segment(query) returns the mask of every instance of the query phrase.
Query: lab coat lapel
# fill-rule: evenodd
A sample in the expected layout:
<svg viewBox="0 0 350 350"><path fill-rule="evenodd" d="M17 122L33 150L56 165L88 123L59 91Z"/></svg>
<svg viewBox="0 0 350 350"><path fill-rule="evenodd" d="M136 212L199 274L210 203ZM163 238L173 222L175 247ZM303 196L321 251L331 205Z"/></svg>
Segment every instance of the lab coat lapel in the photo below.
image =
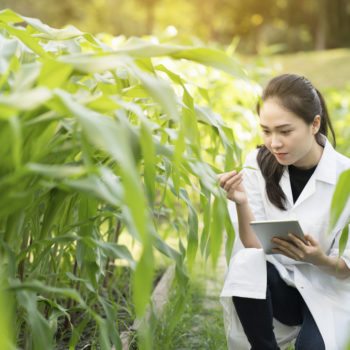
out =
<svg viewBox="0 0 350 350"><path fill-rule="evenodd" d="M293 205L293 199L289 175L288 168L286 167L282 175L280 182L280 186L286 196L286 200L287 202L288 208L291 208Z"/></svg>
<svg viewBox="0 0 350 350"><path fill-rule="evenodd" d="M313 174L310 178L302 191L299 196L297 200L294 205L294 206L298 206L299 205L308 198L315 193L315 187L316 189L315 182L315 174Z"/></svg>
<svg viewBox="0 0 350 350"><path fill-rule="evenodd" d="M337 181L337 158L336 152L330 143L327 140L326 142L323 153L319 163L315 171L315 178L317 181L321 181L328 184L335 185Z"/></svg>

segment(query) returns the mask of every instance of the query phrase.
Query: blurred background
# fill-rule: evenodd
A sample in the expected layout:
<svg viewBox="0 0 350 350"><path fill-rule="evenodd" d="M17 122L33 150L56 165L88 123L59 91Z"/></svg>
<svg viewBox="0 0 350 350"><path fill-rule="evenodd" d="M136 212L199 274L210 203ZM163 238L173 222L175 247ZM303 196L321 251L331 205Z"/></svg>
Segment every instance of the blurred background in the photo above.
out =
<svg viewBox="0 0 350 350"><path fill-rule="evenodd" d="M201 40L206 43L214 42L225 45L231 43L233 39L237 40L237 51L241 53L257 54L267 50L287 53L304 50L320 50L350 47L350 0L243 0L100 0L0 0L0 8L8 7L24 15L39 18L44 22L54 27L61 27L67 24L73 24L82 30L94 33L107 32L114 35L137 36L149 35L166 36L175 36L179 39L186 40Z"/></svg>

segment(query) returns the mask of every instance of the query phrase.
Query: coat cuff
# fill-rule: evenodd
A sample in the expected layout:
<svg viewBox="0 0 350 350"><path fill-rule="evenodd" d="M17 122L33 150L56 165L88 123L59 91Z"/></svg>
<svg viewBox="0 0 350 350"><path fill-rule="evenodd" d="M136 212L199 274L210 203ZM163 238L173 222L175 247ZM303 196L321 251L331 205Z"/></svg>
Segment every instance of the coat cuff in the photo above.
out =
<svg viewBox="0 0 350 350"><path fill-rule="evenodd" d="M231 258L224 284L221 296L226 297L230 297L234 296L258 299L265 299L266 297L267 280L266 259L263 249L251 248L245 248L240 250Z"/></svg>

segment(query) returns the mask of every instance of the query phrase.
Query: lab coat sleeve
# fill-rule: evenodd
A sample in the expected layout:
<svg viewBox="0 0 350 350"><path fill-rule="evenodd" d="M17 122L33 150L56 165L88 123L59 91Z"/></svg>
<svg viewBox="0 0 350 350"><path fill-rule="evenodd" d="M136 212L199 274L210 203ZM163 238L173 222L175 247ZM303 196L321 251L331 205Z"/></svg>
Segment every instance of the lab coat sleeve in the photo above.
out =
<svg viewBox="0 0 350 350"><path fill-rule="evenodd" d="M258 150L254 150L248 154L244 165L243 174L243 184L248 198L248 202L254 216L254 220L267 220L265 208L263 198L263 194L265 190L265 186L263 180L256 158ZM235 202L228 200L228 208L232 224L233 224L236 233L235 251L240 248L244 248L239 238L238 232L238 220L236 210ZM250 167L252 168L245 168Z"/></svg>
<svg viewBox="0 0 350 350"><path fill-rule="evenodd" d="M265 184L259 167L256 158L258 150L253 151L255 152L250 153L247 157L245 165L247 167L252 167L250 168L244 168L244 178L243 182L248 198L249 205L256 221L266 220L266 213L263 198L264 193L265 195Z"/></svg>

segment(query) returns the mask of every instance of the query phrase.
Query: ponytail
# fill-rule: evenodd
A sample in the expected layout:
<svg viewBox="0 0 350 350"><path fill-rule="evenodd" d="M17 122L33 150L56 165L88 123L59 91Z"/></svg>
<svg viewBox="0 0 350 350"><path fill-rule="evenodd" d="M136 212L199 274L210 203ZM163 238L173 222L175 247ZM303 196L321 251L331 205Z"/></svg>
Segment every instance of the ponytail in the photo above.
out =
<svg viewBox="0 0 350 350"><path fill-rule="evenodd" d="M320 128L316 136L317 138L318 143L320 143L320 136L318 135L322 134L326 136L328 136L328 130L330 130L332 137L332 143L335 148L336 146L336 139L334 130L329 116L327 107L324 99L321 93L315 88L318 97L320 102L321 108L321 123Z"/></svg>

